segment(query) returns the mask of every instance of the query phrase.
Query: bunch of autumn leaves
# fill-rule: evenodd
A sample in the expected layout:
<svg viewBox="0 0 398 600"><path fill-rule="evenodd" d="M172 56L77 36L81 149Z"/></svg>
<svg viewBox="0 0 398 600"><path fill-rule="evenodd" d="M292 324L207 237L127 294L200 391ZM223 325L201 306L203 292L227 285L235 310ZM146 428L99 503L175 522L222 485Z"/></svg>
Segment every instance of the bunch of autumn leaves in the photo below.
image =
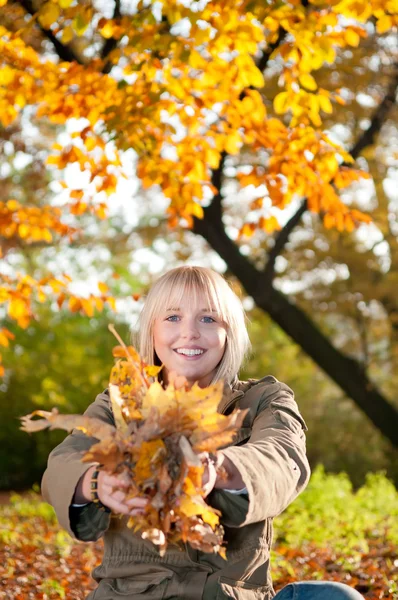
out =
<svg viewBox="0 0 398 600"><path fill-rule="evenodd" d="M22 418L22 429L30 433L47 428L71 430L76 429L97 440L82 457L83 462L98 462L103 470L111 474L124 474L129 480L128 497L146 497L148 503L144 513L130 518L127 525L158 546L162 555L169 544L187 542L194 548L206 552L217 552L224 556L223 535L219 512L206 503L202 480L204 469L200 454L213 452L230 443L242 423L245 411L236 410L227 416L216 412L223 394L223 381L202 389L196 383L189 389L184 378L172 375L166 388L156 379L161 367L147 365L132 346L126 347L118 337L122 345L114 347L113 354L118 360L111 371L109 391L115 426L98 419L77 415L60 415L56 409L51 412L38 410Z"/></svg>

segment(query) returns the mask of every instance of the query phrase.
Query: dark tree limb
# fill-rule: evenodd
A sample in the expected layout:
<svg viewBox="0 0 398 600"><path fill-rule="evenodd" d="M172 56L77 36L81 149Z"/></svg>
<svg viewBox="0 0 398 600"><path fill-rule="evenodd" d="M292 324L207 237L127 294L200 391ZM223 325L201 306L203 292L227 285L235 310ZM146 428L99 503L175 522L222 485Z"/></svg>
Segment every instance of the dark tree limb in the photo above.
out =
<svg viewBox="0 0 398 600"><path fill-rule="evenodd" d="M279 27L277 38L273 44L270 44L268 48L262 54L257 64L258 69L262 72L266 69L268 62L272 54L281 44L284 40L287 35L287 31L283 28ZM309 0L302 0L302 7L307 8L309 4Z"/></svg>
<svg viewBox="0 0 398 600"><path fill-rule="evenodd" d="M221 154L220 161L218 168L212 170L211 184L219 191L214 196L209 206L204 209L205 214L205 218L218 223L222 224L222 193L221 195L222 178L224 169L225 161L227 157L227 154L224 150Z"/></svg>
<svg viewBox="0 0 398 600"><path fill-rule="evenodd" d="M283 28L279 28L278 35L276 41L267 48L262 54L256 65L261 72L264 72L267 66L269 60L272 54L280 45L285 38L288 33Z"/></svg>
<svg viewBox="0 0 398 600"><path fill-rule="evenodd" d="M356 160L363 150L374 143L375 139L385 122L392 107L396 102L396 98L398 90L398 62L394 68L394 75L387 89L387 91L382 101L374 113L372 117L370 125L363 133L351 149L350 154Z"/></svg>
<svg viewBox="0 0 398 600"><path fill-rule="evenodd" d="M116 48L118 44L118 40L114 38L109 38L111 39L107 39L101 51L101 59L105 61L112 51ZM115 0L115 5L113 15L113 19L121 18L121 11L120 0ZM113 65L111 61L107 61L104 65L103 69L101 73L108 74L112 68Z"/></svg>
<svg viewBox="0 0 398 600"><path fill-rule="evenodd" d="M334 347L326 337L300 308L290 302L283 294L267 284L263 276L246 257L241 254L238 247L228 236L222 226L209 220L195 220L195 232L201 235L226 263L229 269L238 279L248 295L252 297L258 307L268 314L313 360L358 406L381 432L387 438L398 447L398 411L381 393L367 376L362 367L358 362L346 356Z"/></svg>
<svg viewBox="0 0 398 600"><path fill-rule="evenodd" d="M78 54L76 54L70 46L64 44L59 40L57 38L52 31L41 26L38 21L38 26L43 34L53 45L56 52L60 59L66 62L76 62L83 65L85 63ZM37 12L34 8L32 0L20 0L20 4L26 11L29 14L33 17Z"/></svg>
<svg viewBox="0 0 398 600"><path fill-rule="evenodd" d="M237 278L245 289L246 293L252 297L258 307L268 314L312 359L358 406L387 439L398 447L398 411L383 395L366 375L363 365L345 355L334 347L328 339L299 307L292 303L280 292L271 285L276 256L281 252L287 241L291 232L300 220L306 209L306 200L281 231L270 254L270 261L263 272L259 272L249 260L241 254L237 245L228 236L217 212L217 219L212 218L210 207L205 210L204 220L194 219L194 232L202 236L226 263L229 269ZM388 115L389 110L395 101L398 81L396 74L382 102L372 117L371 124L352 148L351 154L355 159L368 144L372 144ZM219 190L222 183L222 170L218 169L216 176ZM221 211L221 194L220 190L215 200Z"/></svg>
<svg viewBox="0 0 398 600"><path fill-rule="evenodd" d="M303 215L307 210L308 206L305 198L300 207L284 226L275 238L275 242L273 248L269 251L266 265L263 271L264 278L268 285L272 285L275 274L275 266L276 258L280 255L288 240L292 231L300 221Z"/></svg>

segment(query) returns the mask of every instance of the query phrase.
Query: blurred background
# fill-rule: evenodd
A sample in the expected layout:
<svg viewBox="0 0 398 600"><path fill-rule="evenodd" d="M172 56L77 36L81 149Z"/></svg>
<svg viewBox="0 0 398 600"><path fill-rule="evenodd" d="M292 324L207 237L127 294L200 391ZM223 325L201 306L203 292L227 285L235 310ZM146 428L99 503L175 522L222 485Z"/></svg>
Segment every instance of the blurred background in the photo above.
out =
<svg viewBox="0 0 398 600"><path fill-rule="evenodd" d="M183 264L207 265L223 273L240 295L248 314L252 353L240 375L242 379L272 374L292 387L308 426L308 454L313 467L320 463L330 472L346 471L355 486L363 484L366 472L382 470L398 482L397 430L398 344L398 195L397 64L396 10L388 2L383 10L366 2L350 8L322 2L250 3L250 14L241 5L241 23L222 33L229 19L237 18L232 6L212 24L221 34L205 39L205 26L196 27L195 16L207 3L178 3L96 2L1 2L0 26L13 36L4 46L0 79L3 107L0 131L0 226L1 260L0 313L3 323L0 338L4 374L0 384L0 490L23 490L40 481L49 451L64 437L61 432L44 432L30 436L19 431L19 417L39 408L81 413L106 386L113 361L111 351L115 341L107 328L111 322L127 342L148 288L156 277L169 268ZM347 174L341 148L350 151L369 178L357 177L338 189L340 198L349 209L368 213L371 223L333 216L334 227L326 218L327 208L314 208L310 175L315 172L320 181L328 169ZM143 113L146 104L134 97L133 124L126 113L110 117L109 95L135 93L138 84L156 84L160 70L167 74L168 61L176 62L165 93L149 96L148 107L172 103L169 117ZM256 185L278 155L278 141L290 125L287 165L279 167L292 191L283 199L271 187ZM59 59L74 65L70 85L64 75L61 92L44 70L35 72L37 90L29 78L32 55L51 71ZM88 172L102 165L101 142L108 152L118 151L124 175L107 163L92 205L85 195L92 182ZM232 128L205 161L191 140L218 132L218 118ZM299 142L306 148L300 158L309 170L301 183L305 192L294 194L301 170L289 183L289 164L293 166ZM270 140L260 147L261 113L257 124L251 121L250 103L261 102L266 111ZM323 154L312 141L312 128L323 130L337 147ZM300 35L306 30L315 49L305 75L299 71L305 58ZM102 84L92 88L91 62L95 56L103 61L95 67L113 91L105 97ZM202 42L178 54L173 43L188 44L190 18ZM291 105L281 93L285 89L301 98L303 111L291 121ZM101 104L103 91L104 110L93 125L85 112L86 106ZM53 296L47 291L49 275L69 283L66 302L60 284L50 282ZM149 33L147 38L135 38L124 16ZM45 220L48 205L62 213L62 222ZM221 69L206 80L199 69L215 64ZM75 159L80 151L91 157L86 170ZM166 185L194 185L204 177L204 187L174 189ZM187 142L184 137L200 116L200 127ZM123 71L134 49L138 63ZM178 169L186 167L191 159L188 184ZM317 101L317 110L304 108L308 98ZM229 75L235 65L239 72L252 80ZM243 101L247 116L236 122ZM250 36L259 32L264 23L257 47ZM354 397L349 392L353 380L359 382ZM227 58L219 51L223 43L229 48ZM193 74L183 71L195 59ZM332 190L324 184L318 199ZM294 141L304 130L309 140ZM185 201L179 218L175 206ZM200 67L200 52L209 63ZM217 205L222 203L222 220L218 218ZM19 56L21 44L30 50ZM156 136L165 136L155 149ZM257 180L244 180L256 171ZM177 81L189 84L178 90Z"/></svg>

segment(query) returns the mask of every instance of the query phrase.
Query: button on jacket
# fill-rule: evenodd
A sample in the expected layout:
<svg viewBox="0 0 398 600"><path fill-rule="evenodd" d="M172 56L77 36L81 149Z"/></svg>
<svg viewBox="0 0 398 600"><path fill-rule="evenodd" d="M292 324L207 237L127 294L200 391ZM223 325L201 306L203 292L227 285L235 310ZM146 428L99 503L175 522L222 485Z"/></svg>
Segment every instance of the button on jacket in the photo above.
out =
<svg viewBox="0 0 398 600"><path fill-rule="evenodd" d="M239 471L247 490L246 494L232 494L227 491L214 489L207 499L210 504L221 511L227 550L227 561L216 554L209 554L192 549L188 544L183 548L170 545L162 558L155 546L127 527L127 518L106 514L91 503L83 507L71 507L77 482L90 465L81 463L81 456L95 440L75 431L51 452L42 483L43 498L54 506L60 524L73 536L83 541L94 541L104 536L104 554L102 562L92 573L99 586L85 600L161 600L165 599L186 600L270 600L274 595L270 572L270 548L272 537L272 519L286 508L305 487L309 478L309 467L305 452L305 424L300 414L291 389L270 375L260 380L236 381L230 386L226 384L223 398L218 408L219 412L227 414L236 407L249 409L232 445L222 450ZM97 417L108 423L114 423L108 391L106 389L85 412L86 416Z"/></svg>

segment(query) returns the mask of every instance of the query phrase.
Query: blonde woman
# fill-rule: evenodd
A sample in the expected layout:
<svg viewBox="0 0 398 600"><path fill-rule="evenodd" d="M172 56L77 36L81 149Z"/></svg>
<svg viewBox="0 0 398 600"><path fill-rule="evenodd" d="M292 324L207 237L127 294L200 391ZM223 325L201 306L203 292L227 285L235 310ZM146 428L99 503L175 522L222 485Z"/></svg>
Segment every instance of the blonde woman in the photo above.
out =
<svg viewBox="0 0 398 600"><path fill-rule="evenodd" d="M238 372L249 348L244 312L240 301L222 276L211 270L200 267L182 267L171 270L157 280L148 294L140 318L139 343L141 355L150 363L164 365L159 379L166 385L172 372L185 377L190 385L197 381L202 388L221 379L225 384L224 396L218 408L220 412L227 413L237 407L250 409L234 444L218 453L217 459L225 468L229 478L219 479L211 461L206 461L205 479L207 502L221 511L227 545L227 561L218 555L199 552L186 545L185 552L171 545L161 558L155 546L126 527L127 516L144 510L145 499L126 499L124 479L118 476L112 476L81 463L80 456L93 442L78 431L67 437L50 455L42 486L44 498L54 506L60 523L72 535L83 541L92 541L104 537L104 554L102 563L92 573L99 586L86 600L117 600L123 598L134 600L217 600L228 598L239 600L269 600L275 596L270 575L270 551L273 518L284 510L306 486L310 474L305 452L305 426L290 388L270 376L246 382L238 381ZM304 582L288 585L276 595L277 600L351 600L363 598L358 592L342 584L322 582ZM86 414L114 423L108 393L106 389L87 409ZM97 502L93 502L91 487L93 476L97 479ZM123 513L124 519L112 518L112 513Z"/></svg>

